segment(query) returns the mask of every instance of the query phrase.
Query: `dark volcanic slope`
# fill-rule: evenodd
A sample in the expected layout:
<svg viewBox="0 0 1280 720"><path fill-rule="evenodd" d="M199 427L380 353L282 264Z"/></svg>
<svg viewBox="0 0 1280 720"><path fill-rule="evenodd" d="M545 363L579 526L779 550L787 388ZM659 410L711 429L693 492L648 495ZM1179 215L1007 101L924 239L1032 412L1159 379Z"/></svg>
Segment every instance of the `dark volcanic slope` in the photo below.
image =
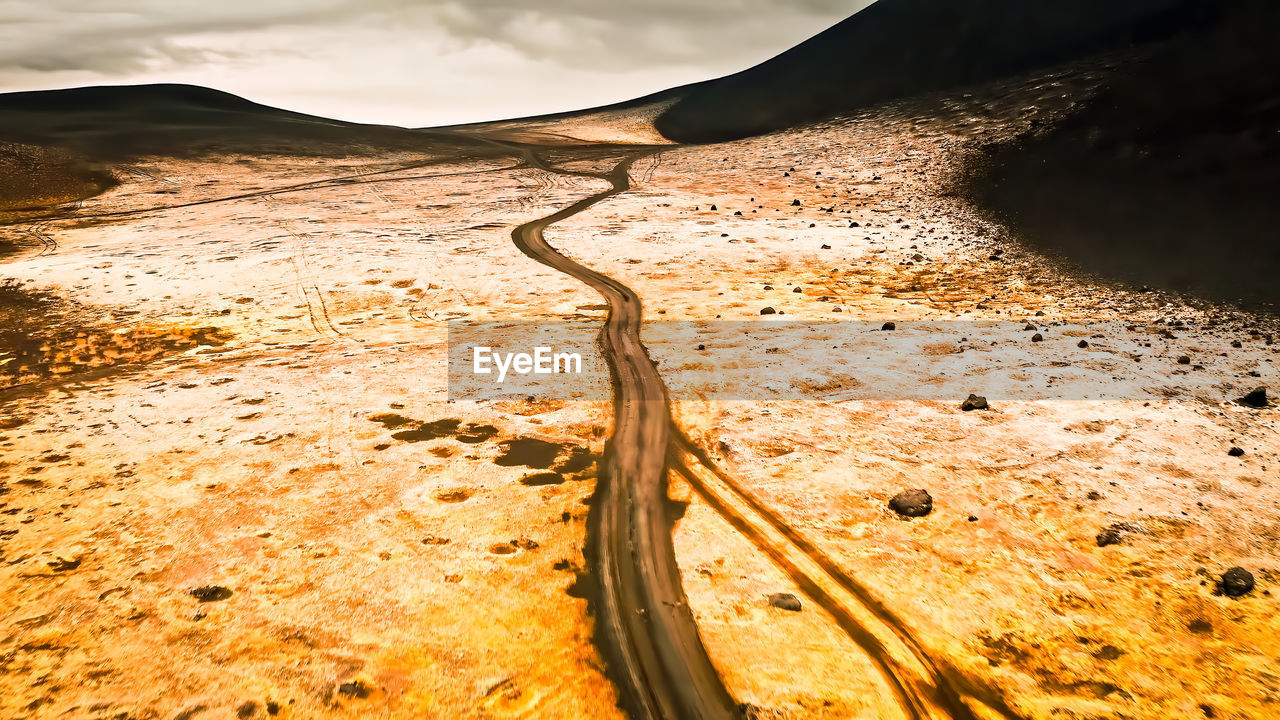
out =
<svg viewBox="0 0 1280 720"><path fill-rule="evenodd" d="M987 81L1093 52L1165 35L1174 29L1201 23L1218 6L1206 0L881 0L814 38L761 65L738 74L690 88L688 94L657 120L661 134L677 142L719 142L777 130L891 99Z"/></svg>
<svg viewBox="0 0 1280 720"><path fill-rule="evenodd" d="M360 153L368 149L389 150L424 150L444 139L457 145L457 136L408 129L341 122L264 106L228 93L189 85L91 86L64 90L0 94L0 142L59 148L98 161L114 161L144 155L188 156L212 152L282 153L303 155Z"/></svg>
<svg viewBox="0 0 1280 720"><path fill-rule="evenodd" d="M1280 20L1280 7L1271 0L1237 0L1229 20L1160 45L1145 60L1122 66L1078 113L1052 128L1007 147L996 148L970 172L969 189L975 200L1011 226L1018 236L1089 271L1133 283L1198 294L1212 299L1280 307L1280 118L1280 49L1273 37Z"/></svg>

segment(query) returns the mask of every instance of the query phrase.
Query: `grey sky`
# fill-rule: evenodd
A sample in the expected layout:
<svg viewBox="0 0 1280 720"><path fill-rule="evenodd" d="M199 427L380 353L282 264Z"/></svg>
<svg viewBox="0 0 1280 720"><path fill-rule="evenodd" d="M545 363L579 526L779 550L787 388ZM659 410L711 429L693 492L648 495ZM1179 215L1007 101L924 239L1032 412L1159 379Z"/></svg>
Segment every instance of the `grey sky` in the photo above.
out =
<svg viewBox="0 0 1280 720"><path fill-rule="evenodd" d="M625 99L742 69L777 54L869 4L867 0L323 0L0 0L0 91L143 82L186 82L214 87L269 104L342 119L423 126L568 110Z"/></svg>

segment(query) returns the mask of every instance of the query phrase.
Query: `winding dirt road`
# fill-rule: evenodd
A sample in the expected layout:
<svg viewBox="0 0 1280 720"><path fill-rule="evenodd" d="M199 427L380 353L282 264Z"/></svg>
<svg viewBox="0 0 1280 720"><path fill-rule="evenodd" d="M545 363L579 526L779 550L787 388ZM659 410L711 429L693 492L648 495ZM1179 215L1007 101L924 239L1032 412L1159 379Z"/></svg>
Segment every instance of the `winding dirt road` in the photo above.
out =
<svg viewBox="0 0 1280 720"><path fill-rule="evenodd" d="M677 719L733 720L740 713L707 655L684 595L676 562L667 507L666 449L671 438L667 390L640 339L642 304L637 294L625 285L561 255L546 242L543 230L630 188L630 166L660 151L651 147L631 152L607 174L553 169L531 149L520 148L530 166L549 172L609 180L612 188L582 200L554 214L523 225L513 231L514 244L529 257L592 286L604 297L610 310L598 340L609 366L614 390L614 433L606 449L603 478L595 496L589 531L588 560L597 583L595 605L598 641L604 646L610 671L622 694L623 705L635 720Z"/></svg>
<svg viewBox="0 0 1280 720"><path fill-rule="evenodd" d="M516 247L534 260L577 279L601 293L610 309L598 341L610 369L614 393L615 431L606 449L605 472L595 497L588 537L588 560L597 586L594 600L597 642L602 646L625 708L635 720L726 720L743 717L706 653L683 591L673 545L667 499L667 470L680 474L720 514L790 576L878 666L903 715L912 720L971 720L976 717L965 699L979 703L1007 720L1020 717L995 693L927 654L904 623L823 553L719 470L672 422L667 389L640 338L642 302L632 289L560 254L545 239L544 230L631 188L630 167L663 149L647 147L632 150L608 172L577 171L554 167L528 146L502 142L521 153L529 166L545 172L607 180L611 187L550 215L515 228L512 235Z"/></svg>

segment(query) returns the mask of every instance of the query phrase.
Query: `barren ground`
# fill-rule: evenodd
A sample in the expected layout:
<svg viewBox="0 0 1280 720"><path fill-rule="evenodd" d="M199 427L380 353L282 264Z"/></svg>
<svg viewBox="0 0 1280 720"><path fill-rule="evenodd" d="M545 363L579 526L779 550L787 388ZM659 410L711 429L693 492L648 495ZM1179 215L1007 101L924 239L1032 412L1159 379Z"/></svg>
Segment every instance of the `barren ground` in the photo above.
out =
<svg viewBox="0 0 1280 720"><path fill-rule="evenodd" d="M611 429L607 385L586 385L558 399L448 400L445 367L447 321L600 321L599 296L524 256L511 244L511 229L605 188L605 183L530 170L515 155L482 162L402 155L374 159L237 157L139 162L123 184L84 202L71 219L8 225L6 238L34 246L4 258L0 344L0 629L1 715L17 718L88 717L620 717L577 582L597 458ZM1272 718L1280 699L1275 584L1280 577L1280 413L1235 402L1256 385L1280 387L1274 319L1080 276L1024 249L953 193L954 173L967 152L1061 112L1062 83L1089 84L1088 72L1001 88L1014 110L997 114L981 93L930 98L815 127L717 146L671 147L633 170L634 189L546 232L561 252L633 288L644 301L653 354L672 392L677 423L738 485L895 612L928 655L1026 718ZM738 531L682 478L673 477L671 496L688 503L675 529L677 559L701 635L733 696L767 718L903 718L881 674L838 624L765 551L767 539ZM610 167L622 151L595 142L656 143L642 116L585 118L487 130L507 140L547 143L557 167ZM811 321L817 340L775 351L708 339L702 352L663 338L663 320ZM936 506L927 518L902 520L886 507L890 496L926 487ZM1259 588L1240 600L1214 594L1218 574L1236 564L1254 572ZM717 380L746 374L796 392L715 394ZM1010 336L978 342L963 327L1014 323ZM820 334L834 321L853 324L867 344ZM991 410L967 413L958 406L970 391L990 396ZM1096 391L1062 399L1040 391L1056 382ZM768 594L798 595L800 613L770 607ZM521 483L558 467L563 483ZM1122 542L1099 548L1097 534L1114 526Z"/></svg>

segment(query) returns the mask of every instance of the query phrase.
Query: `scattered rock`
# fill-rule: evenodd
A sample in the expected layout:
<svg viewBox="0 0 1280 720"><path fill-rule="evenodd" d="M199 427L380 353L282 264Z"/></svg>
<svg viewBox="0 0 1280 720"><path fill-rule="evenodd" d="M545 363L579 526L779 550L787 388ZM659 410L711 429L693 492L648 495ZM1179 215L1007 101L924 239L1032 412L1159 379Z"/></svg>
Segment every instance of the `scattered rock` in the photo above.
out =
<svg viewBox="0 0 1280 720"><path fill-rule="evenodd" d="M896 330L896 324L893 322L887 322L882 325L881 331L892 331Z"/></svg>
<svg viewBox="0 0 1280 720"><path fill-rule="evenodd" d="M428 535L422 539L422 544L429 546L441 546L449 543L451 539L432 535Z"/></svg>
<svg viewBox="0 0 1280 720"><path fill-rule="evenodd" d="M972 393L961 405L962 411L966 411L985 410L989 409L989 404L986 398Z"/></svg>
<svg viewBox="0 0 1280 720"><path fill-rule="evenodd" d="M931 513L933 508L932 497L925 489L915 489L901 492L893 497L889 503L889 507L900 516L907 517L924 517Z"/></svg>
<svg viewBox="0 0 1280 720"><path fill-rule="evenodd" d="M769 596L768 601L770 606L777 608L794 612L799 612L802 608L800 600L790 593L777 593Z"/></svg>
<svg viewBox="0 0 1280 720"><path fill-rule="evenodd" d="M189 594L197 600L202 603L223 601L232 596L232 591L226 587L214 585L209 585L196 588L190 590Z"/></svg>
<svg viewBox="0 0 1280 720"><path fill-rule="evenodd" d="M1096 536L1096 542L1098 547L1104 547L1121 544L1123 541L1123 537L1119 529L1113 526L1105 529Z"/></svg>
<svg viewBox="0 0 1280 720"><path fill-rule="evenodd" d="M1078 348L1084 349L1089 347L1089 343L1085 340L1081 340L1078 344Z"/></svg>
<svg viewBox="0 0 1280 720"><path fill-rule="evenodd" d="M1255 582L1253 574L1237 565L1231 568L1222 574L1219 587L1222 593L1230 597L1239 597L1249 594L1255 588Z"/></svg>
<svg viewBox="0 0 1280 720"><path fill-rule="evenodd" d="M796 199L794 199L792 205L794 207L799 207L802 205L801 204L800 200Z"/></svg>
<svg viewBox="0 0 1280 720"><path fill-rule="evenodd" d="M1261 408L1265 408L1269 406L1269 401L1266 387L1262 386L1254 389L1240 399L1240 403L1248 407Z"/></svg>
<svg viewBox="0 0 1280 720"><path fill-rule="evenodd" d="M368 698L370 694L369 688L361 680L356 680L341 683L337 689L338 694L342 695L349 698L364 699Z"/></svg>
<svg viewBox="0 0 1280 720"><path fill-rule="evenodd" d="M1044 338L1042 334L1038 333L1032 336L1031 341L1034 343L1043 342Z"/></svg>
<svg viewBox="0 0 1280 720"><path fill-rule="evenodd" d="M1244 456L1245 452L1242 448L1238 447L1233 447L1228 451L1228 455L1232 457L1239 457Z"/></svg>
<svg viewBox="0 0 1280 720"><path fill-rule="evenodd" d="M772 315L778 312L772 307L766 307L760 310L760 315Z"/></svg>

